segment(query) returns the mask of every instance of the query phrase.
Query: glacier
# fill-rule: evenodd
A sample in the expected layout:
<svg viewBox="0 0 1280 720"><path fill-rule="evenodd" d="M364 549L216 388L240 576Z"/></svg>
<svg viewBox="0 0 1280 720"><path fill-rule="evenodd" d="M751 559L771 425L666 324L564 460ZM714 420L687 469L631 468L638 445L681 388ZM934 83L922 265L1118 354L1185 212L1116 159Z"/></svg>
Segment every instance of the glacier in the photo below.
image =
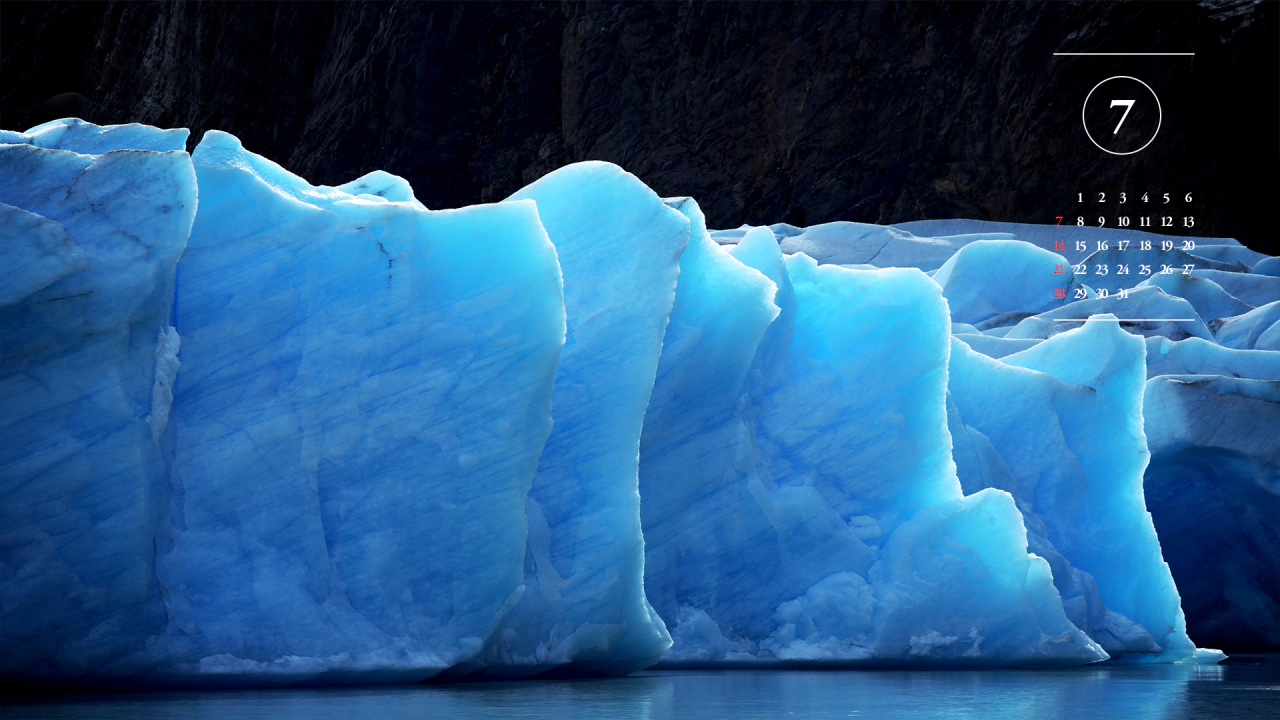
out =
<svg viewBox="0 0 1280 720"><path fill-rule="evenodd" d="M552 374L563 343L565 321L560 268L532 201L429 213L409 197L397 198L314 186L242 148L233 136L210 130L192 155L203 197L178 276L175 319L183 359L174 396L168 522L159 536L158 580L167 590L167 631L158 641L174 672L247 682L313 680L420 681L477 656L522 593L526 499L551 423Z"/></svg>
<svg viewBox="0 0 1280 720"><path fill-rule="evenodd" d="M1017 323L1002 336L1007 339L1049 338L1059 333L1079 327L1081 323L1096 315L1111 315L1119 320L1135 320L1126 324L1126 329L1150 337L1158 336L1173 340L1182 340L1193 337L1208 340L1213 340L1213 333L1202 320L1191 303L1181 297L1167 294L1160 287L1148 286L1135 289L1125 297L1117 295L1085 299L1037 314L1014 319Z"/></svg>
<svg viewBox="0 0 1280 720"><path fill-rule="evenodd" d="M1148 454L1142 435L1140 407L1146 378L1145 341L1122 330L1110 315L1093 316L1083 327L1063 333L998 361L977 354L955 339L948 390L954 409L951 421L958 468L966 491L992 486L1013 493L1031 531L1033 551L1054 564L1054 579L1075 624L1095 638L1112 657L1156 652L1176 660L1192 656L1195 648L1187 637L1177 591L1161 555L1161 547L1143 502L1142 485Z"/></svg>
<svg viewBox="0 0 1280 720"><path fill-rule="evenodd" d="M554 170L500 203L428 210L405 180L378 170L335 187L313 185L213 129L188 153L188 131L67 119L0 135L0 625L0 681L9 686L242 686L403 682L625 674L647 667L1032 665L1217 662L1224 648L1280 648L1280 470L1280 284L1272 259L1227 238L1201 238L1164 253L1137 248L1167 238L1142 231L956 220L710 229L694 197L661 197L619 166L591 161ZM1147 278L1097 275L1093 265L1138 257L1179 267Z"/></svg>
<svg viewBox="0 0 1280 720"><path fill-rule="evenodd" d="M541 454L527 503L529 526L522 597L485 653L485 675L582 674L623 674L653 664L671 644L669 633L645 598L643 582L643 540L639 517L638 454L643 417L654 383L662 337L674 300L679 264L689 236L689 221L633 176L612 165L595 161L552 172L507 199L505 203L534 204L555 248L564 275L565 345L554 373L553 430Z"/></svg>
<svg viewBox="0 0 1280 720"><path fill-rule="evenodd" d="M662 369L646 419L641 455L642 522L646 539L646 588L675 640L665 663L835 661L872 663L1091 662L1107 655L1067 621L1043 560L1026 554L1023 525L1008 495L993 491L962 498L943 430L948 319L938 286L914 269L859 271L817 264L802 253L785 258L769 228L752 229L733 251L742 266L714 253L695 202L685 197L678 204L691 218L704 250L682 264L682 292L663 349ZM698 364L713 341L725 363ZM959 563L946 562L952 543L971 548Z"/></svg>
<svg viewBox="0 0 1280 720"><path fill-rule="evenodd" d="M1171 568L1186 579L1179 584L1184 607L1191 620L1200 620L1202 638L1224 646L1280 645L1280 462L1277 429L1280 425L1280 382L1213 375L1165 375L1148 379L1143 403L1151 458L1146 485L1151 511L1167 548Z"/></svg>
<svg viewBox="0 0 1280 720"><path fill-rule="evenodd" d="M1235 316L1221 319L1214 332L1214 340L1223 347L1244 350L1280 350L1280 301L1275 301Z"/></svg>
<svg viewBox="0 0 1280 720"><path fill-rule="evenodd" d="M156 634L164 625L162 593L157 582L154 547L162 513L167 454L153 432L166 408L166 352L175 268L187 242L197 206L196 178L189 155L179 150L127 150L103 140L99 156L63 149L39 134L0 146L0 198L7 266L0 317L0 578L0 674L73 678L113 670L135 652L140 639ZM163 133L137 125L132 131L145 138Z"/></svg>
<svg viewBox="0 0 1280 720"><path fill-rule="evenodd" d="M1255 308L1227 293L1221 286L1209 279L1180 272L1174 273L1158 273L1138 284L1138 287L1152 286L1160 288L1165 294L1182 298L1188 301L1199 318L1206 322L1232 317L1246 313Z"/></svg>

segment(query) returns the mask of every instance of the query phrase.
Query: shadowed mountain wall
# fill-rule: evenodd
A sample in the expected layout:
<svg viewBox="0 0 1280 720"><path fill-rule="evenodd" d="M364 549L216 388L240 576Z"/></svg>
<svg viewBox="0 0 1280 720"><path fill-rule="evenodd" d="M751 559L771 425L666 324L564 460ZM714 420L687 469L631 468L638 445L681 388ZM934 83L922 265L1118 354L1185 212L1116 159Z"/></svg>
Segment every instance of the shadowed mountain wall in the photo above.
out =
<svg viewBox="0 0 1280 720"><path fill-rule="evenodd" d="M1269 209L1280 189L1278 3L1212 1L1199 3L599 3L5 2L0 8L0 125L11 130L71 114L99 123L139 122L191 128L193 144L210 127L235 133L251 149L318 183L338 184L375 168L405 176L428 207L450 207L502 198L558 166L590 158L617 162L663 194L695 196L714 227L780 222L804 225L840 219L887 223L942 216L1042 222L1077 214L1078 191L1194 193L1195 235L1230 235L1263 252L1277 253ZM1124 158L1105 155L1089 142L1080 125L1080 106L1091 87L1117 73L1142 78L1160 95L1165 123L1151 148ZM1062 58L1055 51L1195 52L1195 58Z"/></svg>

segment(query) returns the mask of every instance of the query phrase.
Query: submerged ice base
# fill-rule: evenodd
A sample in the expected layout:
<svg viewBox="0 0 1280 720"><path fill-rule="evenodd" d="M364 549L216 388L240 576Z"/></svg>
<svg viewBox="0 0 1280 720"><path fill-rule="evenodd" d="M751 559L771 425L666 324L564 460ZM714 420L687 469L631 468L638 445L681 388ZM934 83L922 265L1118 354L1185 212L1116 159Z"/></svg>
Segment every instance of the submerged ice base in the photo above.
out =
<svg viewBox="0 0 1280 720"><path fill-rule="evenodd" d="M1120 301L1074 277L1068 298L1051 299L1047 283L1014 283L1040 266L1084 259L1046 251L1049 227L936 220L891 228L853 223L711 231L693 198L662 199L619 167L593 161L558 169L500 204L428 211L403 179L378 171L336 187L313 186L213 130L188 157L185 131L61 121L0 137L0 340L0 671L6 684L215 685L325 684L627 673L649 665L1001 665L1216 661L1222 655L1195 649L1196 626L1223 643L1274 636L1276 554L1266 551L1276 496L1277 437L1255 430L1275 413L1277 284L1266 259L1226 239L1206 239L1204 275L1152 278ZM1123 325L1124 311L1164 313L1178 322ZM1225 520L1196 532L1194 507ZM1070 227L1067 240L1104 232Z"/></svg>

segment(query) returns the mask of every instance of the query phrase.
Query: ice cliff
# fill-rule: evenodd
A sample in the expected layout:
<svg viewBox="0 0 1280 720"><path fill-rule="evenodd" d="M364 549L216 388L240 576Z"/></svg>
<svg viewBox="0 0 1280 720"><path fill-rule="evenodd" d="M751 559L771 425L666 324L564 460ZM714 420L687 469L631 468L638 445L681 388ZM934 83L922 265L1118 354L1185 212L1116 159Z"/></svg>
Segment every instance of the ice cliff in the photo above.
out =
<svg viewBox="0 0 1280 720"><path fill-rule="evenodd" d="M473 658L522 595L527 500L539 457L551 428L552 376L563 344L565 321L560 268L534 203L526 201L430 213L411 199L315 187L243 149L230 134L208 132L192 157L203 198L178 275L174 320L183 348L172 413L173 445L166 520L158 537L158 581L166 590L167 632L158 640L173 672L229 678L323 679L329 676L416 681Z"/></svg>
<svg viewBox="0 0 1280 720"><path fill-rule="evenodd" d="M186 247L197 205L196 179L190 157L183 150L187 132L139 128L125 131L51 125L0 145L0 221L4 280L0 320L0 670L4 675L58 678L137 671L141 646L165 630L164 592L157 576L156 549L172 452L156 437L168 408L176 348L171 328L176 264ZM73 149L59 149L61 139Z"/></svg>
<svg viewBox="0 0 1280 720"><path fill-rule="evenodd" d="M319 684L626 673L654 664L1026 665L1215 660L1191 642L1277 646L1280 378L1274 274L1231 240L1205 240L1205 274L1152 278L1118 300L1078 277L1037 269L1083 259L1049 251L1052 228L943 220L889 228L853 223L709 231L694 198L662 198L616 165L583 162L550 173L501 203L429 211L401 178L377 171L337 187L316 187L213 130L187 155L186 131L62 121L0 137L0 673L5 683L203 685ZM1106 238L1108 230L1065 228L1052 239ZM1123 323L1129 312L1178 322Z"/></svg>

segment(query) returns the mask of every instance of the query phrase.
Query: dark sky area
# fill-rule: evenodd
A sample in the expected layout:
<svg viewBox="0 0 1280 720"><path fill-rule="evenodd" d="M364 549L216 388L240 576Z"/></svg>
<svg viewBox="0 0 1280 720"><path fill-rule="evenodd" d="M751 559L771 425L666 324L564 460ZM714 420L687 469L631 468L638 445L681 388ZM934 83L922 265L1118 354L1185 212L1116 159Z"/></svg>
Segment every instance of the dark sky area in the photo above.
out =
<svg viewBox="0 0 1280 720"><path fill-rule="evenodd" d="M207 128L221 129L314 183L339 184L376 168L406 177L429 208L498 200L560 165L587 159L611 160L637 175L661 194L695 196L714 227L783 222L805 225L841 219L886 223L945 216L1050 223L1056 215L1118 215L1116 207L1078 206L1077 192L1192 193L1196 235L1230 236L1277 255L1274 206L1280 194L1280 3L1217 0L1199 3L629 3L437 2L355 3L173 2L0 2L0 127L20 130L49 119L75 115L97 123L139 122L191 128L193 145ZM1092 86L1115 74L1140 78L1159 96L1163 123L1152 145L1132 156L1110 156L1091 144L1081 125L1081 107ZM1054 57L1053 52L1194 52L1194 57Z"/></svg>

